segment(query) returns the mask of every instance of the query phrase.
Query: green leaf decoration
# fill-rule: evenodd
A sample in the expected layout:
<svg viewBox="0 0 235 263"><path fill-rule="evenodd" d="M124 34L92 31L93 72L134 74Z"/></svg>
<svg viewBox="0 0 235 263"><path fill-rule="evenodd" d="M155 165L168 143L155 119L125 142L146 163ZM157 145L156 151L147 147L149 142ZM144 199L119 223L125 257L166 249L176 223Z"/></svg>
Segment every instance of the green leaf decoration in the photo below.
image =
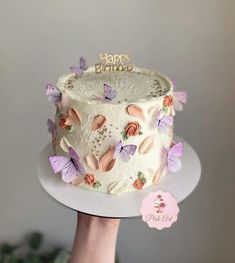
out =
<svg viewBox="0 0 235 263"><path fill-rule="evenodd" d="M37 250L40 246L42 242L43 238L42 234L38 232L36 232L32 234L31 235L29 239L29 247L32 249Z"/></svg>
<svg viewBox="0 0 235 263"><path fill-rule="evenodd" d="M146 182L146 178L144 176L141 180L144 185Z"/></svg>
<svg viewBox="0 0 235 263"><path fill-rule="evenodd" d="M139 131L139 135L142 135L144 133L141 131Z"/></svg>
<svg viewBox="0 0 235 263"><path fill-rule="evenodd" d="M127 140L128 138L128 137L125 131L122 131L121 134L123 138L123 140Z"/></svg>
<svg viewBox="0 0 235 263"><path fill-rule="evenodd" d="M162 110L163 108L163 112L167 113L168 111L168 107L167 106L163 106Z"/></svg>
<svg viewBox="0 0 235 263"><path fill-rule="evenodd" d="M62 116L62 114L58 106L56 109L56 114L58 117L59 118L63 117Z"/></svg>
<svg viewBox="0 0 235 263"><path fill-rule="evenodd" d="M97 188L101 187L101 183L99 181L95 181L97 182L93 183L93 185L91 185L95 188Z"/></svg>
<svg viewBox="0 0 235 263"><path fill-rule="evenodd" d="M138 177L142 182L144 185L146 182L146 178L145 178L143 173L142 172L138 172Z"/></svg>
<svg viewBox="0 0 235 263"><path fill-rule="evenodd" d="M138 174L138 178L140 179L144 177L144 174L143 173L139 171Z"/></svg>

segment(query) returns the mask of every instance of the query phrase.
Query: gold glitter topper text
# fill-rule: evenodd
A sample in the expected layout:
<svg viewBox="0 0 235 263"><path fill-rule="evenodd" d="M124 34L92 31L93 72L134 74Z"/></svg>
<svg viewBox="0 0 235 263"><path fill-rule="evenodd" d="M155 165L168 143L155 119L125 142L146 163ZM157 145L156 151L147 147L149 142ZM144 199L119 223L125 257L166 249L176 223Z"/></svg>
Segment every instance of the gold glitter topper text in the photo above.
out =
<svg viewBox="0 0 235 263"><path fill-rule="evenodd" d="M130 60L128 55L126 54L116 54L112 55L105 53L101 53L99 57L100 61L100 63L95 64L95 72L98 73L105 72L124 71L132 71L135 65L128 63Z"/></svg>

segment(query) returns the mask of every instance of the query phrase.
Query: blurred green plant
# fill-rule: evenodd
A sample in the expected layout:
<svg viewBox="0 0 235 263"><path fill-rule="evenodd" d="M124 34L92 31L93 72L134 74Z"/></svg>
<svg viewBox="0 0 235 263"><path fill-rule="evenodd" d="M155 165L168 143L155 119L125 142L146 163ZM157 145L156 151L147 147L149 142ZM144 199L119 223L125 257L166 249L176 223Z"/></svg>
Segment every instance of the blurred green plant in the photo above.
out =
<svg viewBox="0 0 235 263"><path fill-rule="evenodd" d="M40 251L41 246L43 242L43 236L40 232L35 232L31 234L26 238L27 239L16 245L11 245L7 243L0 244L0 263L68 263L70 256L69 252L62 248L54 248L49 251L44 252ZM120 263L116 255L116 257L115 263Z"/></svg>
<svg viewBox="0 0 235 263"><path fill-rule="evenodd" d="M70 253L64 249L60 248L54 248L49 251L44 252L40 251L41 246L43 242L43 235L38 232L34 232L27 237L26 240L22 241L21 244L14 245L14 246L7 243L2 243L0 246L0 263L67 263L70 257Z"/></svg>

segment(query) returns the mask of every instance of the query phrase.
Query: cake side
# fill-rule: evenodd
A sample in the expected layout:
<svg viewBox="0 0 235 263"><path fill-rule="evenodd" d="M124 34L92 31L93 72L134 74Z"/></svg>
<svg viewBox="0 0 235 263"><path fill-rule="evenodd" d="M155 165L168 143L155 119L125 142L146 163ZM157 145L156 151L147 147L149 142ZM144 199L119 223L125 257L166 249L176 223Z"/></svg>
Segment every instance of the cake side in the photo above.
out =
<svg viewBox="0 0 235 263"><path fill-rule="evenodd" d="M57 105L55 124L57 132L54 141L56 155L68 155L70 146L76 151L85 170L84 176L77 176L72 183L89 189L114 194L139 190L158 182L164 175L166 171L166 150L171 148L173 133L173 119L174 113L172 96L173 92L171 81L157 72L135 68L133 72L125 72L125 74L109 73L96 75L91 67L81 78L73 74L65 75L59 79L57 86L61 93L61 100ZM117 92L117 98L111 101L95 99L92 95L101 95L105 83L113 87ZM130 144L136 147L134 154L127 154L123 151L128 148ZM91 80L87 81L86 74L92 75ZM136 76L130 77L131 81L128 86L128 76ZM122 145L118 150L120 140ZM128 155L129 161L124 160ZM140 79L140 74L144 74ZM119 78L115 80L115 76Z"/></svg>

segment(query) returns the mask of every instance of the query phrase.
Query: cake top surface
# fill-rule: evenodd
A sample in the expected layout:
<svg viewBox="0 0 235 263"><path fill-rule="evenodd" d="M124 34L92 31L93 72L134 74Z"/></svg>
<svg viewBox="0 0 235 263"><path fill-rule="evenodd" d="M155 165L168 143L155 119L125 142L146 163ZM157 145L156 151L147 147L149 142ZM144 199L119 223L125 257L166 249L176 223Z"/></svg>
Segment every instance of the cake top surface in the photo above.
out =
<svg viewBox="0 0 235 263"><path fill-rule="evenodd" d="M103 72L99 74L95 73L94 67L90 67L80 77L72 73L64 75L58 80L57 86L60 91L69 95L73 99L94 103L108 103L115 104L146 101L159 99L161 97L167 95L172 92L172 83L167 77L155 71L138 68L135 67L131 72L126 71L108 72ZM104 96L104 84L110 85L111 89L116 91L117 95L113 100L101 100L96 98Z"/></svg>

